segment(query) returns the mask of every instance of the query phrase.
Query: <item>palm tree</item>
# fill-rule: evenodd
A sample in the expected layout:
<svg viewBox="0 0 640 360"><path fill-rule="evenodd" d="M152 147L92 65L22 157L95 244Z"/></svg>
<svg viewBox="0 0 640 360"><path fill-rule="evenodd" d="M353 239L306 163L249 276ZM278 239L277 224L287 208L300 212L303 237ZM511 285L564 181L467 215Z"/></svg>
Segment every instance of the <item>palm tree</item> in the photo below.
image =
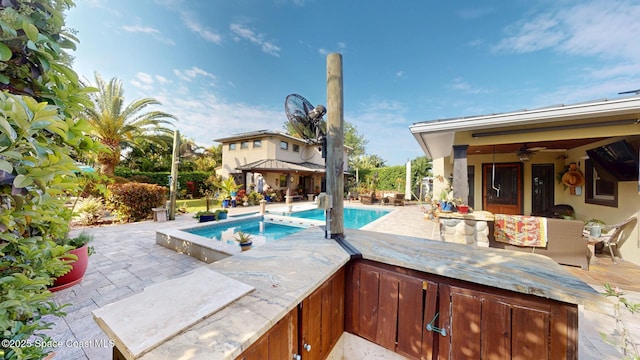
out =
<svg viewBox="0 0 640 360"><path fill-rule="evenodd" d="M160 105L162 104L154 98L147 98L137 99L124 106L124 91L121 81L113 77L108 83L96 72L95 76L97 92L91 94L93 108L87 108L85 114L88 120L96 129L92 135L100 141L110 151L99 155L97 161L100 165L102 174L113 175L116 166L120 161L122 148L135 148L146 142L162 144L170 143L174 131L162 126L166 124L172 124L170 120L177 120L176 116L160 111L143 111L147 106Z"/></svg>

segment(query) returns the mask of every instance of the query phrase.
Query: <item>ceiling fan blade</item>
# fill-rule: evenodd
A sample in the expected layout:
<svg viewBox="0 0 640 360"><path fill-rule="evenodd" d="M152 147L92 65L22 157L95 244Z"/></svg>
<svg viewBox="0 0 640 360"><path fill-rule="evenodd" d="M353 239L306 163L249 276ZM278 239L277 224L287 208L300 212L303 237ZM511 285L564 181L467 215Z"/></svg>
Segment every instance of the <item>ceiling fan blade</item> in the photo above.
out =
<svg viewBox="0 0 640 360"><path fill-rule="evenodd" d="M536 147L526 148L526 150L531 151L539 151L547 149L547 147L545 147L539 146L541 147Z"/></svg>

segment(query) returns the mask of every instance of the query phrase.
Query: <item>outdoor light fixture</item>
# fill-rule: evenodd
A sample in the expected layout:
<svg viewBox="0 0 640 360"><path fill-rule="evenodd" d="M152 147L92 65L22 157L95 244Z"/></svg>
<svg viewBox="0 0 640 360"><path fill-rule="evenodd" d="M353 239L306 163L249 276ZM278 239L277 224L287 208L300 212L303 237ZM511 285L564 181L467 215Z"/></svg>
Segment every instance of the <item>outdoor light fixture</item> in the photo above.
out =
<svg viewBox="0 0 640 360"><path fill-rule="evenodd" d="M518 158L521 162L525 162L531 160L533 153L533 152L526 150L521 150L516 154Z"/></svg>

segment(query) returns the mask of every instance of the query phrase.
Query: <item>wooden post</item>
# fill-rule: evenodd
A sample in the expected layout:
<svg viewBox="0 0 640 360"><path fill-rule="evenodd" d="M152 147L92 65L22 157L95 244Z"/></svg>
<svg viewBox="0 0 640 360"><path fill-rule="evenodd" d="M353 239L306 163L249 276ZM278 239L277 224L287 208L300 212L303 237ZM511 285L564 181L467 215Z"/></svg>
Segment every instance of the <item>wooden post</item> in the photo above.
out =
<svg viewBox="0 0 640 360"><path fill-rule="evenodd" d="M180 144L179 139L179 131L175 129L174 134L172 161L171 171L170 192L169 219L170 220L175 220L176 206L177 191L178 177L179 153L179 148Z"/></svg>
<svg viewBox="0 0 640 360"><path fill-rule="evenodd" d="M343 87L342 64L342 55L337 53L332 53L327 56L327 148L326 169L327 193L331 198L333 206L331 210L330 223L330 228L331 238L344 238L344 176L343 172L344 156L344 130L343 107Z"/></svg>

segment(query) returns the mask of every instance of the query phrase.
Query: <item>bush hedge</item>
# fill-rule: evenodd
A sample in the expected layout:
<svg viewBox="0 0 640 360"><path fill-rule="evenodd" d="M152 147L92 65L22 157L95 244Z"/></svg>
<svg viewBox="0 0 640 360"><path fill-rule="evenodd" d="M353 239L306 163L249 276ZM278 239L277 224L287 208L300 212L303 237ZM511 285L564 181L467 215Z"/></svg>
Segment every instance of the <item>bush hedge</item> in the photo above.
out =
<svg viewBox="0 0 640 360"><path fill-rule="evenodd" d="M133 171L124 167L116 167L115 171L115 175L121 177L129 179L131 181L143 182L168 187L169 183L170 172L147 172ZM191 195L199 197L204 195L206 190L210 190L208 185L206 184L206 180L211 176L211 172L179 172L178 181L178 188L182 190L187 190L189 181L195 184L196 193Z"/></svg>
<svg viewBox="0 0 640 360"><path fill-rule="evenodd" d="M168 188L153 184L129 182L124 184L113 184L108 186L108 190L106 206L116 214L120 220L127 222L136 222L150 217L153 213L152 208L161 207L165 205L167 200Z"/></svg>

